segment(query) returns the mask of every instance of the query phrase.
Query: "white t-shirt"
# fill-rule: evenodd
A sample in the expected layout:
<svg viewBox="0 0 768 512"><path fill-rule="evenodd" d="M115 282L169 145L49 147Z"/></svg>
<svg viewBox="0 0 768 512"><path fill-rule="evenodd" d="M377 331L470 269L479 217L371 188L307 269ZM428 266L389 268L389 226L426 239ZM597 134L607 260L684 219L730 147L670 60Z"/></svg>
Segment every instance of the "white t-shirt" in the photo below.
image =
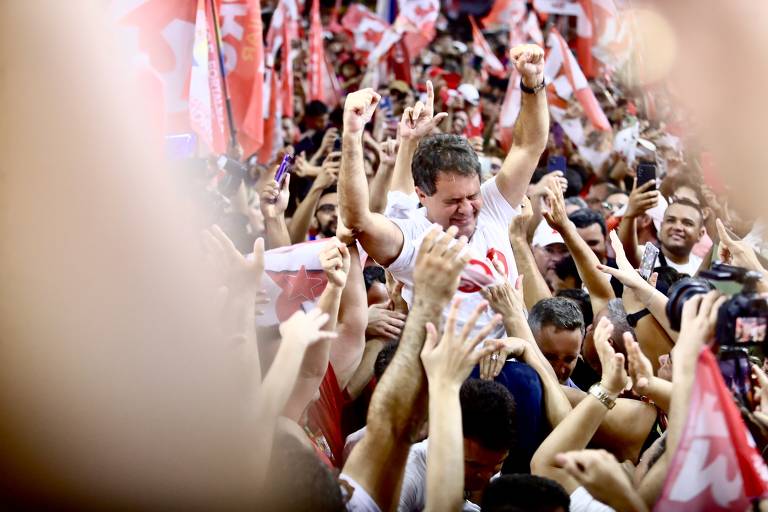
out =
<svg viewBox="0 0 768 512"><path fill-rule="evenodd" d="M507 269L507 279L514 283L518 275L517 268L508 235L508 228L512 218L519 214L519 208L513 208L499 191L495 177L481 184L481 194L483 201L478 217L475 231L468 245L472 258L469 264L475 269L490 276L492 267L490 256L497 255ZM424 237L433 225L426 217L426 209L422 207L410 213L409 218L390 218L403 232L404 241L402 250L397 258L388 268L395 278L404 284L403 298L411 307L413 296L413 273L417 254ZM478 288L470 286L466 287L462 286L456 295L464 297L456 327L461 328L464 324L464 319L468 318L479 302L483 300ZM494 313L489 307L476 324L474 332L478 331L490 321ZM490 334L497 337L505 335L503 326L499 325L496 331ZM447 308L443 315L447 315Z"/></svg>
<svg viewBox="0 0 768 512"><path fill-rule="evenodd" d="M398 508L398 512L416 512L424 510L426 503L427 462L428 440L423 441L415 444L410 449L405 469L401 493ZM479 512L481 507L465 499L462 510L464 512Z"/></svg>
<svg viewBox="0 0 768 512"><path fill-rule="evenodd" d="M613 508L609 507L595 499L583 486L579 486L570 496L570 503L569 512L615 512Z"/></svg>

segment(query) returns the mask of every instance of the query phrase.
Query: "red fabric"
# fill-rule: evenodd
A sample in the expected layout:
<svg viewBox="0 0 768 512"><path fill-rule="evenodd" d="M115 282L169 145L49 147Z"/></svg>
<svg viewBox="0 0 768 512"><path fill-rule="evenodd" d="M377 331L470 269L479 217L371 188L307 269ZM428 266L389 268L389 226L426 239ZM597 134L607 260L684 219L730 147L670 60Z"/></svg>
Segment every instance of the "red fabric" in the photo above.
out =
<svg viewBox="0 0 768 512"><path fill-rule="evenodd" d="M710 349L705 347L699 355L695 379L689 404L689 413L677 450L673 456L661 497L654 508L656 512L684 510L688 512L707 511L749 510L751 499L768 495L768 469L756 448L721 374L718 363Z"/></svg>
<svg viewBox="0 0 768 512"><path fill-rule="evenodd" d="M344 438L342 434L342 414L345 403L344 396L338 385L337 378L330 362L319 390L320 394L320 399L312 403L308 411L308 427L317 440L321 434L330 450L329 458L336 468L341 468L343 461Z"/></svg>
<svg viewBox="0 0 768 512"><path fill-rule="evenodd" d="M144 64L137 58L137 79L143 92L148 92L148 109L163 104L165 117L164 124L167 131L171 133L190 132L190 127L188 107L189 73L192 62L192 52L195 18L197 3L189 0L150 0L141 3L118 20L119 26L137 31L135 54L145 54L153 76L158 77L163 89L162 95L157 92L156 84L152 83L156 78L149 78ZM129 3L123 0L117 0L116 3Z"/></svg>
<svg viewBox="0 0 768 512"><path fill-rule="evenodd" d="M324 101L324 86L323 86L325 71L323 67L325 64L325 60L323 44L323 29L320 17L320 13L319 0L313 0L311 10L310 18L309 41L309 63L307 71L309 86L309 99Z"/></svg>
<svg viewBox="0 0 768 512"><path fill-rule="evenodd" d="M274 71L270 73L270 94L269 109L265 117L264 130L264 143L260 149L258 155L258 162L265 164L270 164L275 151L276 133L282 127L277 119L278 108L280 97L279 83L277 79L277 75Z"/></svg>
<svg viewBox="0 0 768 512"><path fill-rule="evenodd" d="M596 68L592 52L593 41L594 19L592 0L579 0L583 13L584 19L579 21L582 27L582 31L577 29L576 48L576 55L579 63L584 73L587 78L594 78L596 75Z"/></svg>

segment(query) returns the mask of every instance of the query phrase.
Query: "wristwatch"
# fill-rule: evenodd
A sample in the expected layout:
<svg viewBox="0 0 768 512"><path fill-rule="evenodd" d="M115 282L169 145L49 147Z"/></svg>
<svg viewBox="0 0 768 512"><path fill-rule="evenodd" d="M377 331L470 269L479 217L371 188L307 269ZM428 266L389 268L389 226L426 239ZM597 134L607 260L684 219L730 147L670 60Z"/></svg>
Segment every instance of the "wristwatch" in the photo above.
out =
<svg viewBox="0 0 768 512"><path fill-rule="evenodd" d="M521 77L520 84L520 88L522 92L529 94L535 94L544 88L546 84L543 78L541 83L532 88L525 85Z"/></svg>
<svg viewBox="0 0 768 512"><path fill-rule="evenodd" d="M647 308L641 310L634 313L628 314L626 316L628 324L632 327L636 327L640 319L641 319L651 313Z"/></svg>
<svg viewBox="0 0 768 512"><path fill-rule="evenodd" d="M598 383L596 383L589 388L589 394L593 396L599 400L608 410L612 409L615 405L616 397L610 394Z"/></svg>

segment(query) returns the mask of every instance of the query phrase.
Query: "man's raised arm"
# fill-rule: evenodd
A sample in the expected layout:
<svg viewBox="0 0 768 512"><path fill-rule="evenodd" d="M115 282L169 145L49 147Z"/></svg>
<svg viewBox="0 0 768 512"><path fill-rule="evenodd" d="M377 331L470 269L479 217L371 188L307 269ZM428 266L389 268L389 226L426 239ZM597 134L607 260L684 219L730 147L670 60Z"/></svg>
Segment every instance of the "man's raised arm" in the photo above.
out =
<svg viewBox="0 0 768 512"><path fill-rule="evenodd" d="M380 264L386 266L390 264L398 257L403 246L403 234L395 224L382 215L370 211L368 186L364 170L362 140L365 124L370 121L380 97L372 88L359 90L347 96L344 108L344 122L342 140L342 159L338 185L340 213L344 225L351 229L366 251L370 255Z"/></svg>
<svg viewBox="0 0 768 512"><path fill-rule="evenodd" d="M516 207L520 203L541 155L546 147L549 130L549 115L545 90L543 86L544 52L538 45L527 44L517 46L511 50L511 57L522 78L523 91L520 112L514 128L512 146L496 179L497 186L502 194L512 206Z"/></svg>

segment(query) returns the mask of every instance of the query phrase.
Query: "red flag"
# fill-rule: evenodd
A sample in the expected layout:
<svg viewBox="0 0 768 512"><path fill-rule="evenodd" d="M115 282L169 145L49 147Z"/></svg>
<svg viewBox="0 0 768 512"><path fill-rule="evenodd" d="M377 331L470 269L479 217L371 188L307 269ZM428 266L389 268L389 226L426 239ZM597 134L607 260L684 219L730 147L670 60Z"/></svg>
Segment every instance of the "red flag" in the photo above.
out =
<svg viewBox="0 0 768 512"><path fill-rule="evenodd" d="M592 53L593 39L593 30L594 20L592 0L579 0L582 12L577 18L577 26L576 53L578 61L584 73L587 78L593 78L597 75L594 62Z"/></svg>
<svg viewBox="0 0 768 512"><path fill-rule="evenodd" d="M699 355L695 379L690 400L688 417L677 449L670 464L662 495L653 510L659 512L684 510L688 512L747 510L751 508L751 499L768 495L768 470L741 418L740 414L724 381L717 362L710 349L705 347Z"/></svg>
<svg viewBox="0 0 768 512"><path fill-rule="evenodd" d="M265 91L265 96L269 98L269 104L264 116L264 142L259 150L258 157L258 161L263 164L270 164L276 152L279 148L281 144L278 139L281 133L280 113L281 103L281 91L277 77L277 73L273 70L269 70L265 73L269 78L269 84Z"/></svg>
<svg viewBox="0 0 768 512"><path fill-rule="evenodd" d="M320 13L319 0L313 0L311 10L310 18L309 41L309 63L307 72L309 87L309 99L323 101L324 97L324 77L325 71L323 68L325 65L325 60L323 42L323 29L320 17Z"/></svg>
<svg viewBox="0 0 768 512"><path fill-rule="evenodd" d="M473 50L475 54L483 60L483 67L490 73L501 78L506 75L506 69L499 59L496 57L487 41L478 27L473 16L469 16L472 31L473 41Z"/></svg>
<svg viewBox="0 0 768 512"><path fill-rule="evenodd" d="M518 25L522 20L526 13L526 4L525 0L495 0L490 12L481 20L482 25L487 28L494 27L504 28Z"/></svg>
<svg viewBox="0 0 768 512"><path fill-rule="evenodd" d="M281 66L282 76L280 81L284 89L281 93L282 101L282 111L284 116L293 117L294 113L293 105L294 89L293 58L292 46L290 42L298 38L298 30L295 21L289 20L282 27L285 45L284 43L281 50L282 65Z"/></svg>
<svg viewBox="0 0 768 512"><path fill-rule="evenodd" d="M327 283L327 279L319 260L319 253L328 246L328 240L317 240L266 251L264 256L265 272L269 279L263 279L263 285L270 299L270 304L264 308L264 314L256 319L260 325L274 325L285 320L296 311L304 307L312 308L323 291Z"/></svg>
<svg viewBox="0 0 768 512"><path fill-rule="evenodd" d="M575 58L562 37L554 27L550 32L547 43L549 54L546 61L544 72L547 80L550 84L548 88L554 104L564 106L574 97L579 101L587 117L596 129L604 131L611 131L611 126L605 114L599 104Z"/></svg>
<svg viewBox="0 0 768 512"><path fill-rule="evenodd" d="M193 52L193 61L190 76L189 103L189 112L191 127L198 135L210 152L223 153L227 150L227 125L224 96L210 8L210 3L205 0L198 0L198 5Z"/></svg>
<svg viewBox="0 0 768 512"><path fill-rule="evenodd" d="M434 39L436 33L435 27L439 12L440 5L439 0L404 0L400 5L401 11L395 24L405 27L405 33L403 37L409 55L416 56Z"/></svg>
<svg viewBox="0 0 768 512"><path fill-rule="evenodd" d="M385 33L391 26L381 18L374 14L361 4L351 4L341 21L342 26L353 36L353 46L355 51L361 54L365 57L374 50L381 41Z"/></svg>
<svg viewBox="0 0 768 512"><path fill-rule="evenodd" d="M393 73L396 80L402 80L408 84L412 84L411 61L407 47L402 39L392 46L388 53L388 64Z"/></svg>
<svg viewBox="0 0 768 512"><path fill-rule="evenodd" d="M152 105L164 104L166 130L171 133L190 132L188 101L189 72L192 62L192 48L194 39L196 3L188 0L145 0L141 1L115 0L109 7L118 25L125 33L125 39L131 46L132 54L141 57L136 59L139 81L146 84L149 71L147 67L152 69L153 80L162 84L162 94L152 92L153 97L147 101ZM142 88L148 91L157 89L153 86Z"/></svg>

